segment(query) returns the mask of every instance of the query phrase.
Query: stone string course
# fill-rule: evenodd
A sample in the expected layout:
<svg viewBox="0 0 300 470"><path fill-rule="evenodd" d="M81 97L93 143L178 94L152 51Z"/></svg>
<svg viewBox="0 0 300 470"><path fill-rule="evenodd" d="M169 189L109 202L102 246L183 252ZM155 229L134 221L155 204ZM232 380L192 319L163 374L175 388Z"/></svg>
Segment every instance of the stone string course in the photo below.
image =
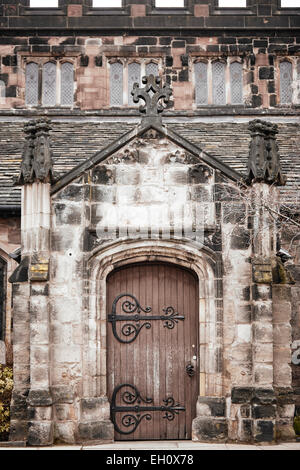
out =
<svg viewBox="0 0 300 470"><path fill-rule="evenodd" d="M0 109L21 108L25 106L25 80L24 75L25 61L37 57L68 58L75 62L75 79L76 85L74 105L83 110L110 108L108 61L112 58L121 58L134 59L147 58L160 59L163 77L173 88L175 110L185 110L196 109L194 94L193 62L198 59L237 58L242 60L244 73L244 96L246 109L275 108L279 106L279 60L286 57L292 60L300 55L300 37L287 32L282 36L279 31L273 36L251 31L245 35L238 31L238 36L233 37L232 33L215 33L209 36L202 35L188 36L156 36L157 32L152 32L151 35L137 36L136 33L116 36L90 35L77 36L68 34L61 36L50 36L46 34L42 36L0 36L1 78L6 87L6 99Z"/></svg>

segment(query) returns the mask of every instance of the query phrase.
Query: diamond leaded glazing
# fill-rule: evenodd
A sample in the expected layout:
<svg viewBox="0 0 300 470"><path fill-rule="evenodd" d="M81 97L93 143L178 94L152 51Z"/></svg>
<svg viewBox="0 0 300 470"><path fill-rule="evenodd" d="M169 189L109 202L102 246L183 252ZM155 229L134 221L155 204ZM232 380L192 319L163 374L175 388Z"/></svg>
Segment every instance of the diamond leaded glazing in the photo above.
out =
<svg viewBox="0 0 300 470"><path fill-rule="evenodd" d="M195 64L195 94L196 104L199 105L204 105L208 104L208 91L207 68L207 63L202 62L198 62L196 63Z"/></svg>
<svg viewBox="0 0 300 470"><path fill-rule="evenodd" d="M136 63L130 63L128 66L128 104L131 106L136 106L138 105L133 102L133 98L130 92L134 89L133 88L134 83L138 83L140 86L141 76L141 68L140 64Z"/></svg>
<svg viewBox="0 0 300 470"><path fill-rule="evenodd" d="M291 104L292 102L292 65L289 61L285 61L280 63L280 100L281 104Z"/></svg>
<svg viewBox="0 0 300 470"><path fill-rule="evenodd" d="M61 105L64 106L71 106L73 105L74 93L74 75L73 64L69 63L70 62L66 62L61 65Z"/></svg>
<svg viewBox="0 0 300 470"><path fill-rule="evenodd" d="M47 62L43 67L42 93L42 102L43 106L56 106L56 64L52 62Z"/></svg>
<svg viewBox="0 0 300 470"><path fill-rule="evenodd" d="M155 63L151 62L151 63L146 64L146 74L147 76L153 74L151 75L158 76L158 65Z"/></svg>
<svg viewBox="0 0 300 470"><path fill-rule="evenodd" d="M111 106L119 106L123 105L123 66L120 62L117 62L110 64L110 102Z"/></svg>
<svg viewBox="0 0 300 470"><path fill-rule="evenodd" d="M212 63L212 74L213 104L216 105L224 105L226 104L226 100L225 77L225 64L222 62L218 61Z"/></svg>
<svg viewBox="0 0 300 470"><path fill-rule="evenodd" d="M33 106L37 106L38 104L38 83L39 69L38 64L32 62L26 65L25 78L26 82L25 89L25 99L26 105Z"/></svg>
<svg viewBox="0 0 300 470"><path fill-rule="evenodd" d="M238 62L234 62L230 64L230 78L231 100L231 104L237 105L243 103L243 92L242 71L242 64Z"/></svg>

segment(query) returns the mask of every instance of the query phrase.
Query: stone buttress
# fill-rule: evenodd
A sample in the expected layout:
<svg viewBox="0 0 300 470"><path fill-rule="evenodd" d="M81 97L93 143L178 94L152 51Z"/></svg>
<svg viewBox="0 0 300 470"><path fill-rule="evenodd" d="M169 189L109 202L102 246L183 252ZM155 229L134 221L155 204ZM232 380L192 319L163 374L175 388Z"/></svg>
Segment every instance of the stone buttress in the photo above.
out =
<svg viewBox="0 0 300 470"><path fill-rule="evenodd" d="M49 142L49 135L50 125L47 119L34 120L25 125L26 143L24 149L20 175L18 184L22 185L22 261L10 280L14 285L14 328L13 333L14 355L14 386L11 410L11 440L25 440L31 445L50 445L53 441L53 422L52 399L50 389L50 335L49 312L49 283L50 187L52 179L52 157Z"/></svg>

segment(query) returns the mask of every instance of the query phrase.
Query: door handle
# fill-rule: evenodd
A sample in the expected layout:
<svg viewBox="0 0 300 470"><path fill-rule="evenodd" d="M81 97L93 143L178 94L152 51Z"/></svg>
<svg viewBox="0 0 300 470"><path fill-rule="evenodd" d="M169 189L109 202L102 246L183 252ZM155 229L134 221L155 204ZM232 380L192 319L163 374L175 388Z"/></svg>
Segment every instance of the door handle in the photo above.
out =
<svg viewBox="0 0 300 470"><path fill-rule="evenodd" d="M191 362L186 365L186 373L191 377L193 377L195 374L195 369L194 365Z"/></svg>

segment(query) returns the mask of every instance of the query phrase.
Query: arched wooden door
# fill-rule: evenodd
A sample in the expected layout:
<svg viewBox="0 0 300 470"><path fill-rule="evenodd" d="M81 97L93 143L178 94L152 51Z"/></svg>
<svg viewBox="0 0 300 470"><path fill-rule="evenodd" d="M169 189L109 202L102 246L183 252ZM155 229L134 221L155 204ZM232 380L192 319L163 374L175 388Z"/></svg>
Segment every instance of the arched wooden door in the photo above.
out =
<svg viewBox="0 0 300 470"><path fill-rule="evenodd" d="M198 373L197 369L198 345L198 282L192 272L173 265L152 263L128 266L112 272L107 281L107 303L108 355L107 360L108 394L111 405L111 418L115 427L115 440L191 439L192 421L196 414L196 404L198 393Z"/></svg>

